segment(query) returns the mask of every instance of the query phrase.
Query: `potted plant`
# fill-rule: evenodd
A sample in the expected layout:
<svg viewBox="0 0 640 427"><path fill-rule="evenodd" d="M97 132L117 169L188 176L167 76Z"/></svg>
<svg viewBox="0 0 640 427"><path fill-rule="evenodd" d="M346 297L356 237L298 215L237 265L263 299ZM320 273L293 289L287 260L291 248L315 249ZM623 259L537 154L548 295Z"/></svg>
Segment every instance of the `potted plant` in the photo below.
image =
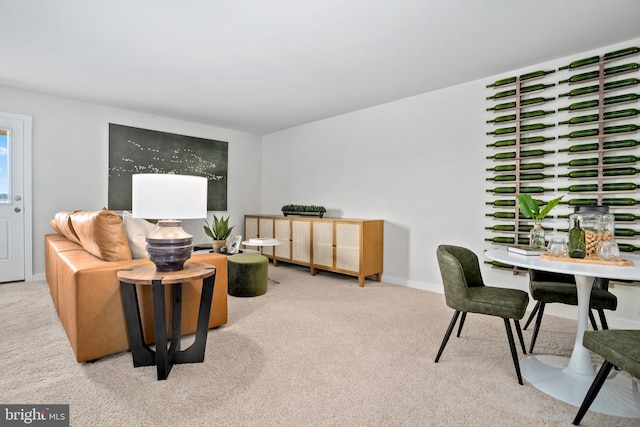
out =
<svg viewBox="0 0 640 427"><path fill-rule="evenodd" d="M232 231L235 226L229 226L229 217L225 218L223 215L220 219L214 214L211 226L206 219L204 221L206 225L203 227L206 234L213 239L212 245L214 250L214 252L221 253L220 248L226 246L226 242L227 238L231 235Z"/></svg>
<svg viewBox="0 0 640 427"><path fill-rule="evenodd" d="M288 204L281 207L284 216L292 215L315 216L319 216L321 219L326 211L325 206L311 205L306 205Z"/></svg>
<svg viewBox="0 0 640 427"><path fill-rule="evenodd" d="M541 211L538 199L534 199L528 194L519 194L517 197L520 211L525 217L530 218L535 222L530 232L530 246L539 249L545 247L544 230L542 227L542 221L559 202L563 197L563 195L546 203L545 207Z"/></svg>

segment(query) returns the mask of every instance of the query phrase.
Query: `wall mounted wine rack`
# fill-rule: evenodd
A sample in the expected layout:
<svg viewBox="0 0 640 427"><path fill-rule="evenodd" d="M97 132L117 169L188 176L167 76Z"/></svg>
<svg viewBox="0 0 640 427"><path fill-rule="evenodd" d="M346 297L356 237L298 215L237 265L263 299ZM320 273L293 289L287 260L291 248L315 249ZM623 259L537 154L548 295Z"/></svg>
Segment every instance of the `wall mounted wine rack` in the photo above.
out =
<svg viewBox="0 0 640 427"><path fill-rule="evenodd" d="M566 236L569 215L576 206L595 204L608 205L616 220L616 239L622 252L640 251L640 223L640 206L639 181L640 141L635 139L640 127L640 96L638 89L640 64L630 61L640 53L640 47L631 47L575 61L556 70L542 70L499 80L487 86L492 92L487 98L491 103L487 109L490 113L487 135L492 141L486 145L489 151L486 181L490 183L486 229L489 235L485 240L497 245L528 244L533 221L519 214L517 194L527 193L543 203L562 195L563 200L542 223L546 236ZM512 269L515 275L521 270L509 266L492 263L495 267Z"/></svg>

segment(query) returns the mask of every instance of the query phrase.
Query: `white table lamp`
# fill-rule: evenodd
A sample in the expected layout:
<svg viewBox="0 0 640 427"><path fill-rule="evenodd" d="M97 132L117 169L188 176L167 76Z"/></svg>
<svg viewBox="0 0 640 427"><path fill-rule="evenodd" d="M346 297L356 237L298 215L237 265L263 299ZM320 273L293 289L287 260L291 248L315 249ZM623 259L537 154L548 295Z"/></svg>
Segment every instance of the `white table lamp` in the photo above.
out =
<svg viewBox="0 0 640 427"><path fill-rule="evenodd" d="M193 250L193 236L187 233L181 228L181 219L202 219L207 217L207 181L206 177L171 174L137 174L132 176L132 214L133 218L158 219L157 227L146 237L147 249L151 261L155 263L157 271L175 271L183 269L185 261L189 259Z"/></svg>

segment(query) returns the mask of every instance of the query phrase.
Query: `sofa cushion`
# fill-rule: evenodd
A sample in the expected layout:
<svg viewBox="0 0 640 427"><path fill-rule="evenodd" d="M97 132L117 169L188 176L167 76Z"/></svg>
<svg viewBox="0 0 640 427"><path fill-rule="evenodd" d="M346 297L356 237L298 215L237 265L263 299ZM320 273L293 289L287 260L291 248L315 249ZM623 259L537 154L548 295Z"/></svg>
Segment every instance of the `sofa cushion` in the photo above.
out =
<svg viewBox="0 0 640 427"><path fill-rule="evenodd" d="M123 221L128 241L133 259L139 259L148 258L148 253L146 249L146 236L155 228L155 224L152 223L143 219L133 218L130 212L126 211L123 211Z"/></svg>
<svg viewBox="0 0 640 427"><path fill-rule="evenodd" d="M55 216L51 219L50 224L53 229L59 234L63 235L69 240L76 243L81 244L80 240L73 228L71 220L71 216L73 215L73 212L62 211L55 214Z"/></svg>
<svg viewBox="0 0 640 427"><path fill-rule="evenodd" d="M132 260L132 257L122 219L115 212L104 209L100 211L76 211L71 216L71 223L74 231L78 237L81 245L88 252L97 257L106 261Z"/></svg>

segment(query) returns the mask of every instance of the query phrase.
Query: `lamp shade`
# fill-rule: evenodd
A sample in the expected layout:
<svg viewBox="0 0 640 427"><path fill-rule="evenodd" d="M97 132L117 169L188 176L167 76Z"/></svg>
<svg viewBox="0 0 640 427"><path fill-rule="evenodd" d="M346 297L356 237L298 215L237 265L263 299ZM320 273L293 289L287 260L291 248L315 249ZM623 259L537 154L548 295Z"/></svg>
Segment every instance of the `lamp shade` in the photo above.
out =
<svg viewBox="0 0 640 427"><path fill-rule="evenodd" d="M207 217L207 181L206 177L171 174L134 174L132 178L132 216L136 218L157 219L199 219Z"/></svg>

